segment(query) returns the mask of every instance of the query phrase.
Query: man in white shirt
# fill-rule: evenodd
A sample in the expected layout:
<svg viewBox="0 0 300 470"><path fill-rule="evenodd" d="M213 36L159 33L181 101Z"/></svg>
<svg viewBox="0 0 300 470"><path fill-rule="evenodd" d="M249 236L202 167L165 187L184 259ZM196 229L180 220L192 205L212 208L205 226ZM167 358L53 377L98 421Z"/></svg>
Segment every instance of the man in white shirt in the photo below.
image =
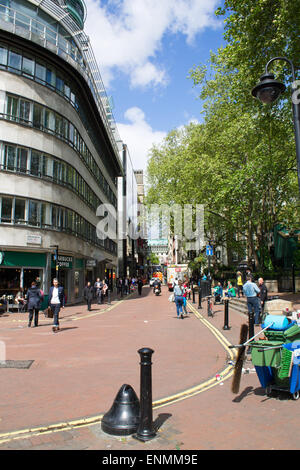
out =
<svg viewBox="0 0 300 470"><path fill-rule="evenodd" d="M49 293L48 301L48 305L50 306L53 313L53 320L54 318L53 327L53 332L57 332L60 328L59 327L59 316L60 308L64 308L65 303L65 299L64 290L62 286L59 286L58 280L55 277L53 280L53 286L51 286Z"/></svg>

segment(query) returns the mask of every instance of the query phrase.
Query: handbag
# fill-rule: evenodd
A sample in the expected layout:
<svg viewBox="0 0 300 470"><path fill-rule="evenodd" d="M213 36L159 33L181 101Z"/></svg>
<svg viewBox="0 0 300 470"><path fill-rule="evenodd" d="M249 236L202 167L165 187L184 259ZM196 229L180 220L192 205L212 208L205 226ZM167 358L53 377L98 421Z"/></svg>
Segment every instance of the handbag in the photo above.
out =
<svg viewBox="0 0 300 470"><path fill-rule="evenodd" d="M53 312L50 306L44 311L44 313L45 317L49 318L53 318Z"/></svg>
<svg viewBox="0 0 300 470"><path fill-rule="evenodd" d="M168 300L170 301L168 302L174 302L175 300L175 295L173 294L171 294Z"/></svg>

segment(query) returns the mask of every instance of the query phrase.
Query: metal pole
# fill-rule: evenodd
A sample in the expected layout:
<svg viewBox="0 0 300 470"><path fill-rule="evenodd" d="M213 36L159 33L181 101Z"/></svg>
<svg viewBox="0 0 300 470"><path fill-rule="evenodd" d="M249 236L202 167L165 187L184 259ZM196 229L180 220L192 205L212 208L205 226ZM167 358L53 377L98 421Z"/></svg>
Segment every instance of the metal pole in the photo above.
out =
<svg viewBox="0 0 300 470"><path fill-rule="evenodd" d="M225 299L224 316L224 323L223 330L228 330L231 328L228 326L228 322L229 304L229 299Z"/></svg>
<svg viewBox="0 0 300 470"><path fill-rule="evenodd" d="M151 364L152 366L151 358L154 351L149 348L143 348L138 350L141 360L140 365L141 365L140 388L140 422L135 436L137 439L145 442L155 437L156 435L153 424L152 401L152 387Z"/></svg>
<svg viewBox="0 0 300 470"><path fill-rule="evenodd" d="M249 318L249 339L255 336L254 329L254 313L252 309L251 313L248 314ZM251 346L249 346L248 351L249 352L251 352Z"/></svg>
<svg viewBox="0 0 300 470"><path fill-rule="evenodd" d="M202 302L202 291L201 286L199 286L199 290L198 301L198 309L202 309L201 300Z"/></svg>
<svg viewBox="0 0 300 470"><path fill-rule="evenodd" d="M296 292L295 283L295 266L296 265L292 264L292 286L293 294L297 293Z"/></svg>
<svg viewBox="0 0 300 470"><path fill-rule="evenodd" d="M192 287L193 304L195 304L195 295L194 284Z"/></svg>
<svg viewBox="0 0 300 470"><path fill-rule="evenodd" d="M108 304L111 304L111 296L110 289L108 289Z"/></svg>

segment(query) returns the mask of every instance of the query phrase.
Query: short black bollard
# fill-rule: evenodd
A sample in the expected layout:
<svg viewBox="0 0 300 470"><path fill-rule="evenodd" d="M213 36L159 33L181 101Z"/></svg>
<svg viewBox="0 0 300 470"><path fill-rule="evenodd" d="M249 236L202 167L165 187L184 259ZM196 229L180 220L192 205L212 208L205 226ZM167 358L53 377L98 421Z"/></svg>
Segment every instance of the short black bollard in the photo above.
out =
<svg viewBox="0 0 300 470"><path fill-rule="evenodd" d="M137 351L140 355L141 359L140 366L141 364L140 389L140 420L137 432L133 437L139 440L144 442L149 440L155 437L156 435L153 424L152 401L152 385L151 364L152 366L151 358L154 351L149 348L143 348Z"/></svg>
<svg viewBox="0 0 300 470"><path fill-rule="evenodd" d="M229 330L230 328L228 324L228 320L229 314L228 316L229 310L229 299L225 299L224 306L225 304L224 311L224 323L223 330Z"/></svg>
<svg viewBox="0 0 300 470"><path fill-rule="evenodd" d="M111 293L109 289L108 290L108 304L111 304Z"/></svg>
<svg viewBox="0 0 300 470"><path fill-rule="evenodd" d="M199 288L198 303L198 309L202 309L201 300L202 302L202 290L200 286Z"/></svg>
<svg viewBox="0 0 300 470"><path fill-rule="evenodd" d="M193 302L194 305L195 303L195 294L194 285L192 288Z"/></svg>

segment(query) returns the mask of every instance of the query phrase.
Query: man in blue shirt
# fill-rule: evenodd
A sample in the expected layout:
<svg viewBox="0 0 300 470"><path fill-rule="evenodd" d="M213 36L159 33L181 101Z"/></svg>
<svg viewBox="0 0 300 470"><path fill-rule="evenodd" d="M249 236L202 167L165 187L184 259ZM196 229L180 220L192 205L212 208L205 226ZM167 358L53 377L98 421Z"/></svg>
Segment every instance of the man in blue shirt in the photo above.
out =
<svg viewBox="0 0 300 470"><path fill-rule="evenodd" d="M257 296L260 292L260 290L257 285L253 282L252 283L252 279L251 275L246 276L247 281L243 286L243 290L244 294L247 298L247 301L248 313L252 313L252 309L254 309L255 319L255 325L259 325L259 317L260 309L259 300Z"/></svg>

